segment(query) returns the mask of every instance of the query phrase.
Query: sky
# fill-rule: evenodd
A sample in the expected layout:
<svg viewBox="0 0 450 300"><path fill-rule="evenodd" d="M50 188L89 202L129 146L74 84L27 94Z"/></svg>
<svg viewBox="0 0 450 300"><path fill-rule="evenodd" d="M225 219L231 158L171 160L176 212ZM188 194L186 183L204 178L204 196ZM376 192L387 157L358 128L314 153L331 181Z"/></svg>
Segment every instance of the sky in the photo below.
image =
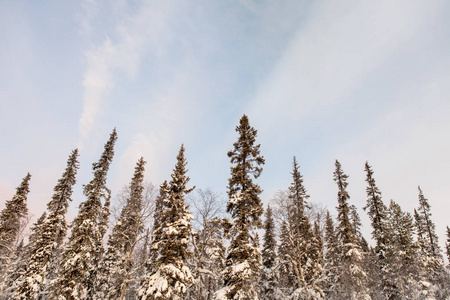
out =
<svg viewBox="0 0 450 300"><path fill-rule="evenodd" d="M111 131L116 127L118 134L114 158L108 177L108 185L115 196L130 181L137 161L142 155L147 161L145 179L157 185L170 178L181 143L185 146L191 184L203 189L210 188L225 197L231 167L227 154L238 137L235 128L243 114L248 115L251 125L258 130L257 140L267 163L258 181L264 191L261 196L264 203L270 203L277 191L286 189L291 182L292 158L296 155L311 202L327 207L334 213L337 202L337 187L333 181L334 161L338 159L349 178L350 203L356 205L363 222L365 236L370 237L370 223L363 208L366 202L364 164L367 160L373 168L376 182L386 204L392 198L410 213L418 204L418 185L429 200L441 245L445 243L445 228L450 225L450 188L448 171L450 167L450 20L450 2L443 0L411 1L331 1L266 0L196 1L91 0L77 1L0 1L0 208L9 200L28 171L32 174L28 206L35 220L44 211L72 149L79 148L81 165L68 218L76 216L78 206L84 199L81 187L92 179L91 165L99 159Z"/></svg>

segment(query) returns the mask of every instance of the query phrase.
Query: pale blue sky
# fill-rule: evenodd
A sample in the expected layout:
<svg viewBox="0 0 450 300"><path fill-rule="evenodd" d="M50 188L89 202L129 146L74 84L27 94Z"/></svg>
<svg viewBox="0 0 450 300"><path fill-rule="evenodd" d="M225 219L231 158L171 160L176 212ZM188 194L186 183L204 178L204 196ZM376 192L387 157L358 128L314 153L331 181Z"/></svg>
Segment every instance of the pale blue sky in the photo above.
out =
<svg viewBox="0 0 450 300"><path fill-rule="evenodd" d="M237 137L234 129L243 113L248 114L252 125L259 131L257 140L266 159L264 171L258 181L264 190L262 197L266 204L276 191L289 186L292 156L297 156L312 201L333 209L336 205L336 188L332 178L334 160L338 158L349 177L350 201L357 206L364 222L366 235L370 232L366 215L361 208L366 204L364 164L366 160L373 166L376 180L387 203L392 198L410 212L417 204L417 185L421 185L432 206L432 211L442 243L450 206L449 160L450 99L450 3L446 1L251 1L88 1L0 1L0 124L1 128L0 161L0 204L10 197L28 170L32 175L29 205L34 216L40 215L50 199L53 187L62 173L71 148L80 147L81 163L71 216L77 212L76 206L83 200L81 189L91 178L91 164L97 160L112 128L117 127L119 137L108 183L114 193L130 181L135 163L141 155L148 161L146 177L156 185L169 178L181 143L185 144L191 183L203 188L209 187L225 194L230 165L226 154Z"/></svg>

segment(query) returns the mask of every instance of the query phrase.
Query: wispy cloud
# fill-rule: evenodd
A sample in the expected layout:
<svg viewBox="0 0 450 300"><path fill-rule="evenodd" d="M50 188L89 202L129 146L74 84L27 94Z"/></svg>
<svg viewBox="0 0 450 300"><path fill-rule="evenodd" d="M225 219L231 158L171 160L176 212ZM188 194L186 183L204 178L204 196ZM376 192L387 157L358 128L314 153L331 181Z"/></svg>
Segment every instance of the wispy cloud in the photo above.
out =
<svg viewBox="0 0 450 300"><path fill-rule="evenodd" d="M140 63L147 46L151 44L156 50L161 46L154 42L157 38L159 43L164 41L164 32L163 21L165 14L152 4L140 3L140 8L130 7L130 4L119 1L115 3L118 7L112 17L112 28L103 29L107 34L99 46L94 45L85 51L86 65L86 70L83 77L83 108L79 123L79 131L80 137L79 146L82 147L96 124L96 120L100 117L100 112L110 91L114 89L116 76L123 75L131 78L135 76L139 69ZM81 25L87 35L92 35L93 30L103 31L92 24L98 6L94 0L88 0L85 5L86 17L82 18ZM158 14L154 12L162 12Z"/></svg>

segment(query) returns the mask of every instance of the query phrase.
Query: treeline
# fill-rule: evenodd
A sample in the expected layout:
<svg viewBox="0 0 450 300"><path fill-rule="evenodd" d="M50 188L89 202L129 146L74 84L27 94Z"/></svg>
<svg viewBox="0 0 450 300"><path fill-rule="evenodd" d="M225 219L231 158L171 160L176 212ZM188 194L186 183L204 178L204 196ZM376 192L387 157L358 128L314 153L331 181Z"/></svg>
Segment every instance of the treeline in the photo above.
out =
<svg viewBox="0 0 450 300"><path fill-rule="evenodd" d="M292 181L288 189L277 194L272 204L264 210L260 197L262 189L256 182L262 171L265 161L256 142L257 130L250 126L248 118L244 115L236 128L238 139L227 154L231 163L231 175L228 181L226 205L214 191L197 189L193 194L194 187L188 187L187 163L182 145L171 178L157 189L144 183L145 160L141 157L137 162L130 184L120 195L120 209L111 208L111 193L106 184L109 167L113 159L117 132L113 131L98 162L93 164L93 179L83 187L85 201L80 204L78 214L69 227L65 217L70 202L79 164L77 149L71 153L64 173L57 183L46 211L31 228L31 232L24 245L24 233L28 223L27 197L31 175L27 173L12 199L7 201L0 215L0 299L268 299L448 299L450 295L450 269L444 266L443 255L431 216L430 205L419 186L418 206L413 215L405 211L395 202L384 203L374 178L374 172L369 164L365 163L367 200L364 209L371 221L374 246L370 246L360 231L361 223L355 206L351 204L347 190L348 178L339 162L335 162L334 180L337 186L337 217L333 218L329 212L310 202L297 159L293 158ZM446 255L450 257L450 230L447 226ZM263 233L262 245L258 233Z"/></svg>

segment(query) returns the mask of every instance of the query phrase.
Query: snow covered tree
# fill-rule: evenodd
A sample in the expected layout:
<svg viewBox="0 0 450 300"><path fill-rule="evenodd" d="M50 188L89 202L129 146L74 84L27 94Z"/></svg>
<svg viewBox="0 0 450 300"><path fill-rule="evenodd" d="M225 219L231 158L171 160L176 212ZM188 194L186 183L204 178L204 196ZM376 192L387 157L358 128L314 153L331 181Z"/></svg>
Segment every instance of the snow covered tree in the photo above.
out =
<svg viewBox="0 0 450 300"><path fill-rule="evenodd" d="M6 300L15 299L15 292L22 281L25 273L27 261L29 258L28 254L24 245L23 239L21 239L14 251L14 252L10 260L10 264L2 270L5 274L3 286L4 287L0 295L0 300Z"/></svg>
<svg viewBox="0 0 450 300"><path fill-rule="evenodd" d="M314 222L313 230L314 238L312 241L312 247L310 248L317 250L317 255L313 263L315 268L311 268L312 272L311 277L315 279L315 286L320 287L321 293L321 297L324 297L324 293L323 289L325 282L324 269L323 271L324 261L324 247L323 232L320 225L321 221L320 215L318 213Z"/></svg>
<svg viewBox="0 0 450 300"><path fill-rule="evenodd" d="M74 149L69 157L65 171L54 188L54 193L51 200L47 205L48 216L42 224L39 231L35 233L35 242L30 244L31 252L31 257L26 269L25 279L19 288L17 292L18 297L22 299L34 299L41 293L46 293L46 287L44 283L47 280L52 280L57 274L57 266L59 263L62 243L67 231L67 223L65 217L69 204L72 200L72 195L73 187L76 182L76 175L79 167L78 156L78 149Z"/></svg>
<svg viewBox="0 0 450 300"><path fill-rule="evenodd" d="M277 270L277 275L279 279L278 284L279 288L277 289L281 294L283 299L292 294L294 285L295 287L296 278L289 261L289 255L292 251L290 245L290 235L287 222L284 218L280 225L280 232L279 237L280 243L278 247Z"/></svg>
<svg viewBox="0 0 450 300"><path fill-rule="evenodd" d="M28 214L27 203L27 196L29 192L29 183L31 176L29 172L23 179L21 183L17 188L15 194L11 200L6 201L4 209L0 213L0 294L4 288L4 280L8 270L7 266L9 266L14 256L16 248L20 241L20 232L24 229L22 225Z"/></svg>
<svg viewBox="0 0 450 300"><path fill-rule="evenodd" d="M326 285L325 290L327 291L327 295L331 298L334 292L334 288L337 282L338 276L338 269L340 256L339 253L339 242L336 230L334 224L333 220L328 210L327 212L325 222L325 241L324 264L324 269Z"/></svg>
<svg viewBox="0 0 450 300"><path fill-rule="evenodd" d="M384 267L383 271L385 280L389 283L384 289L384 293L388 299L412 299L417 292L417 275L418 271L416 263L417 261L417 246L413 237L415 230L413 219L409 213L402 211L401 206L392 200L387 211L386 236L386 249Z"/></svg>
<svg viewBox="0 0 450 300"><path fill-rule="evenodd" d="M300 173L298 164L294 155L293 162L293 169L292 176L293 180L289 188L287 209L287 226L289 237L288 241L289 245L288 247L289 251L285 257L295 277L292 294L290 295L291 299L321 299L324 295L319 283L322 276L322 267L320 262L322 250L319 242L314 234L308 215L304 212L307 206L306 201L309 197L303 184L303 177Z"/></svg>
<svg viewBox="0 0 450 300"><path fill-rule="evenodd" d="M61 270L59 276L52 285L51 289L54 296L58 299L93 299L95 292L94 285L99 261L103 253L103 235L106 231L103 226L105 214L110 214L105 211L105 206L109 203L110 195L110 191L106 186L107 174L114 155L114 145L117 139L117 134L114 128L107 143L105 144L104 151L99 161L93 164L93 169L94 177L88 184L84 186L84 194L88 199L80 205L79 212L72 224L72 231L68 241L67 246L62 258L61 265ZM101 204L103 199L105 205Z"/></svg>
<svg viewBox="0 0 450 300"><path fill-rule="evenodd" d="M354 228L351 223L349 214L350 212L348 201L350 197L346 189L348 185L347 180L348 176L343 171L340 163L336 160L335 165L334 180L338 187L338 204L337 208L338 214L338 219L337 234L339 238L340 254L340 264L338 268L338 276L336 285L334 287L339 297L346 299L371 299L367 286L367 273L362 269L363 255L357 239L354 233Z"/></svg>
<svg viewBox="0 0 450 300"><path fill-rule="evenodd" d="M191 197L191 203L193 207L195 233L192 238L193 250L194 248L192 260L193 270L196 281L189 292L189 298L211 300L215 291L222 287L223 283L221 273L225 266L225 256L226 248L223 242L223 229L220 216L222 214L225 203L220 199L219 194L214 192L209 189L205 190L197 190L196 196Z"/></svg>
<svg viewBox="0 0 450 300"><path fill-rule="evenodd" d="M270 300L275 298L276 289L278 284L277 281L277 277L275 272L276 260L276 247L275 230L275 226L272 213L272 209L268 205L265 216L264 231L264 238L262 254L262 266L261 289L261 299L265 299Z"/></svg>
<svg viewBox="0 0 450 300"><path fill-rule="evenodd" d="M350 214L350 210L348 201L350 197L346 189L348 185L347 180L348 176L343 171L340 163L336 159L335 166L335 171L333 174L333 178L338 186L338 207L336 207L338 214L338 221L337 232L343 244L355 244L356 238L354 232L354 228L351 223Z"/></svg>
<svg viewBox="0 0 450 300"><path fill-rule="evenodd" d="M385 257L386 245L386 236L387 232L386 227L387 209L382 200L380 191L376 185L375 180L373 176L373 172L370 165L366 161L365 166L366 176L366 181L369 185L366 187L367 199L367 203L363 210L366 210L371 221L372 229L373 227L372 236L376 242L376 246L375 250L381 260Z"/></svg>
<svg viewBox="0 0 450 300"><path fill-rule="evenodd" d="M162 222L162 218L164 210L164 202L167 197L167 192L169 188L167 181L165 181L160 185L159 194L156 198L155 207L153 217L153 227L148 259L147 266L148 272L151 274L156 273L157 269L156 263L159 257L159 251L158 247L160 240L161 242L161 237L163 229L161 228Z"/></svg>
<svg viewBox="0 0 450 300"><path fill-rule="evenodd" d="M231 239L227 254L226 267L223 274L225 286L215 294L217 299L258 299L256 284L260 273L260 250L254 247L252 243L255 237L253 233L254 229L262 227L261 218L263 209L260 197L262 190L253 180L259 177L262 171L262 166L265 162L260 153L260 145L255 144L257 132L250 124L247 116L243 115L235 131L239 133L238 141L233 144L234 148L227 153L232 165L228 186L228 192L229 200L227 204L227 212L231 214L230 231Z"/></svg>
<svg viewBox="0 0 450 300"><path fill-rule="evenodd" d="M14 263L12 268L10 267L7 277L7 281L6 286L8 286L9 293L11 298L30 299L30 297L22 297L17 292L25 282L27 273L27 269L31 262L31 258L34 252L35 247L38 242L39 244L39 237L42 236L42 227L44 222L46 218L46 211L38 219L30 228L31 233L28 237L28 244L23 247L23 239L21 242L20 251L19 248L16 252L17 261Z"/></svg>
<svg viewBox="0 0 450 300"><path fill-rule="evenodd" d="M423 238L421 245L422 249L428 256L440 259L442 258L440 247L438 241L438 237L436 233L436 227L431 218L431 208L419 185L419 206L417 210L417 214L418 218L416 219L419 235Z"/></svg>
<svg viewBox="0 0 450 300"><path fill-rule="evenodd" d="M28 237L28 244L24 246L23 237L20 241L19 244L15 250L13 258L10 263L7 267L5 282L5 288L0 299L7 299L16 298L15 294L19 286L23 283L28 263L29 265L31 254L32 256L33 247L36 242L37 238L40 234L42 225L46 217L45 211L38 220L30 227L31 233Z"/></svg>
<svg viewBox="0 0 450 300"><path fill-rule="evenodd" d="M389 300L394 298L396 286L391 281L386 260L387 238L388 233L387 224L387 208L382 201L381 192L376 185L373 175L374 173L367 161L365 165L367 188L366 186L367 199L367 203L363 210L366 210L371 221L371 225L373 229L372 236L376 243L375 252L377 256L377 265L379 266L382 277L382 284Z"/></svg>
<svg viewBox="0 0 450 300"><path fill-rule="evenodd" d="M108 241L108 247L106 252L101 261L97 279L96 295L97 299L124 299L129 286L134 280L131 273L134 273L133 254L137 244L142 236L143 228L143 223L142 208L143 210L144 174L146 161L141 157L136 164L134 175L130 184L130 194L127 202L121 213L121 215L114 227Z"/></svg>
<svg viewBox="0 0 450 300"><path fill-rule="evenodd" d="M357 211L357 207L354 205L350 205L349 207L349 211L350 221L352 225L353 229L353 233L356 237L358 245L360 246L363 251L368 252L369 250L368 244L366 240L362 234L360 228L361 230L361 224L362 226L361 220Z"/></svg>
<svg viewBox="0 0 450 300"><path fill-rule="evenodd" d="M157 247L159 253L156 263L156 272L144 277L138 292L139 299L143 300L150 299L166 299L171 300L182 299L190 285L194 284L194 279L187 265L187 261L192 255L189 247L191 234L193 234L191 221L193 217L189 211L185 201L185 195L194 189L185 187L190 179L186 174L187 170L186 167L187 163L184 156L184 148L183 144L177 157L177 163L172 175L172 179L166 192L167 197L163 201L164 208L159 229L160 238L153 246Z"/></svg>
<svg viewBox="0 0 450 300"><path fill-rule="evenodd" d="M420 187L418 187L419 193L419 205L418 209L414 211L415 222L418 236L419 254L419 265L421 266L421 270L420 274L422 279L423 285L422 293L428 297L435 297L437 288L436 283L438 282L444 271L443 266L443 259L438 241L438 237L436 233L436 227L431 218L431 208Z"/></svg>

